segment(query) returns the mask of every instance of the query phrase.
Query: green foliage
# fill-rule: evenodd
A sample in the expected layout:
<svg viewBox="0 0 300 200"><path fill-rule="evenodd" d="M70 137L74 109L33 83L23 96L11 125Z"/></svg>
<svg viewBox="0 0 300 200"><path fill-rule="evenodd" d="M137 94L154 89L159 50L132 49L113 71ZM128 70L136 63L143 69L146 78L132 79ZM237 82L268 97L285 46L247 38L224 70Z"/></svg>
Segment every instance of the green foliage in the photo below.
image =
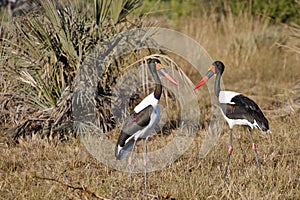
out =
<svg viewBox="0 0 300 200"><path fill-rule="evenodd" d="M102 27L105 22L110 17L112 21L115 25L116 24L125 20L126 16L135 9L141 5L141 4L140 0L120 0L116 1L112 0L94 0L94 6L95 4L94 10L96 18L96 24Z"/></svg>
<svg viewBox="0 0 300 200"><path fill-rule="evenodd" d="M299 22L299 20L300 14L299 16L300 5L298 4L293 0L256 0L246 1L230 0L229 2L228 0L231 10L232 8L233 13L237 14L240 12L250 12L253 14L260 14L268 16L273 19L274 19L275 22Z"/></svg>
<svg viewBox="0 0 300 200"><path fill-rule="evenodd" d="M95 4L94 2L94 9L96 20L96 24L101 26L103 25L105 20L107 19L109 12L109 8L112 0L94 0Z"/></svg>
<svg viewBox="0 0 300 200"><path fill-rule="evenodd" d="M113 21L116 25L116 23L124 21L126 16L131 12L137 8L137 7L141 6L141 0L123 0L121 1L112 1L111 3L110 10L110 14Z"/></svg>
<svg viewBox="0 0 300 200"><path fill-rule="evenodd" d="M193 16L200 17L204 10L208 11L217 12L217 14L221 14L227 10L228 10L228 6L231 11L236 15L242 12L249 12L256 16L258 14L267 16L271 18L276 22L299 22L299 15L300 5L293 0L252 0L248 1L232 0L227 0L223 1L219 0L215 1L203 0L192 0L188 1L180 0L145 0L142 7L140 12L144 13L148 13L156 15L159 14L165 14L173 20L181 16L186 17Z"/></svg>
<svg viewBox="0 0 300 200"><path fill-rule="evenodd" d="M141 8L134 12L137 13L156 15L165 15L172 19L173 20L178 20L179 17L184 16L194 16L198 15L198 12L201 12L202 6L204 6L205 2L197 0L192 0L188 1L180 0L181 1L175 0L144 0L142 5Z"/></svg>

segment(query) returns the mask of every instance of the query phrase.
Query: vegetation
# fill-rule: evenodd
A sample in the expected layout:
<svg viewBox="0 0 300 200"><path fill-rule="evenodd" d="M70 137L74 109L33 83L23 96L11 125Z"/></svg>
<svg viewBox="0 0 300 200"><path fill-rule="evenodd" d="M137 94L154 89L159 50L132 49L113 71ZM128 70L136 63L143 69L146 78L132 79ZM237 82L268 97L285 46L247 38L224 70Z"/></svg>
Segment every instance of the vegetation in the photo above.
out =
<svg viewBox="0 0 300 200"><path fill-rule="evenodd" d="M97 0L98 1L73 1L72 3L48 0L44 1L39 1L37 7L33 8L33 11L13 19L12 23L2 23L2 37L1 44L2 48L1 71L3 78L0 83L3 85L4 105L4 110L1 115L1 120L6 128L9 136L15 139L24 134L42 134L46 136L61 135L65 136L74 134L73 129L71 99L74 86L74 79L82 62L89 53L97 46L104 47L104 41L112 37L123 29L134 27L135 24L131 25L125 22L126 16L139 5L139 1L135 0L118 2ZM107 82L99 86L99 88L104 88L111 83ZM112 65L110 72L116 73L116 66ZM103 122L110 118L103 116ZM110 74L112 77L118 75Z"/></svg>
<svg viewBox="0 0 300 200"><path fill-rule="evenodd" d="M275 22L295 22L299 23L299 13L300 5L294 0L251 0L247 1L231 0L220 1L198 0L181 1L175 0L145 0L142 7L140 8L142 13L147 13L153 15L161 14L167 16L173 20L177 20L181 16L201 17L203 13L208 12L214 12L218 14L225 14L229 9L234 15L238 15L241 12L247 12L252 14L250 15L262 15L266 17L270 17Z"/></svg>
<svg viewBox="0 0 300 200"><path fill-rule="evenodd" d="M241 9L247 11L248 11L252 14L262 14L267 16L274 20L276 22L298 22L299 24L299 8L300 10L299 3L296 2L298 1L290 0L285 1L283 0L278 1L274 0L267 0L263 1L255 0L247 1L243 2L234 0L236 1L229 1L230 5L230 6L235 14L237 14Z"/></svg>
<svg viewBox="0 0 300 200"><path fill-rule="evenodd" d="M300 117L299 27L296 22L290 25L275 23L284 21L284 17L274 20L249 12L239 11L239 5L224 4L221 8L222 12L213 12L209 9L204 9L194 17L198 4L191 6L184 1L183 9L174 1L161 1L161 5L149 0L144 2L153 12L162 11L160 15L151 15L147 18L138 19L127 15L139 5L139 1L124 1L116 6L105 1L72 1L60 2L47 0L39 2L41 6L31 12L14 18L10 22L1 22L0 75L0 196L5 199L206 199L300 199L300 149L299 131ZM255 100L264 112L270 123L271 134L263 134L256 130L253 135L262 164L262 179L260 177L246 132L243 128L235 128L233 143L234 149L229 168L229 178L226 183L222 179L229 137L227 125L214 146L206 157L200 158L199 151L202 147L211 117L211 104L208 91L204 86L197 92L201 116L200 129L188 150L175 162L163 169L148 174L148 191L143 190L143 174L133 174L133 184L130 191L129 173L114 170L92 157L78 138L72 137L62 142L61 137L75 135L72 125L71 102L75 76L81 63L95 46L105 47L105 41L121 31L152 22L153 17L160 27L171 28L184 33L198 42L207 50L213 59L222 60L226 66L223 78L226 89L242 92ZM109 66L104 79L99 81L99 90L109 96L99 103L99 122L113 125L106 128L106 133L114 143L120 130L110 120L110 106L105 100L110 98L110 87L125 67L153 52L145 51L130 55L126 55ZM154 134L148 142L149 152L154 151L167 144L175 133L171 130L164 134ZM191 70L192 66L176 55L166 52L180 67L194 84L202 78ZM164 5L170 2L180 11L175 22L170 14L166 20ZM136 148L137 153L143 151L142 141ZM185 6L196 10L189 13ZM44 139L43 136L52 137L51 141ZM166 95L162 95L162 103L166 100ZM217 5L213 10L221 9ZM286 12L283 5L281 12Z"/></svg>

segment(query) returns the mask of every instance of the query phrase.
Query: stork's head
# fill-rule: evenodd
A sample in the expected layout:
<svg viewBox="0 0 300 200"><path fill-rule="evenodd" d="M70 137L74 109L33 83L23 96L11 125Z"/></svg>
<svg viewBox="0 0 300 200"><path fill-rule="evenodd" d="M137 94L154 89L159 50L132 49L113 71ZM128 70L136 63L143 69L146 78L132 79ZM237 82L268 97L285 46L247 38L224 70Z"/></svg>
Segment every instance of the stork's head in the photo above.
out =
<svg viewBox="0 0 300 200"><path fill-rule="evenodd" d="M164 76L166 78L172 83L173 83L173 84L178 86L179 84L170 76L162 65L159 59L153 58L148 60L148 66L150 70L152 73L157 74L157 72L158 72Z"/></svg>
<svg viewBox="0 0 300 200"><path fill-rule="evenodd" d="M200 87L209 79L214 75L222 75L222 72L223 74L225 68L224 64L220 61L215 61L211 66L208 71L203 77L200 81L199 84L198 82L194 89L195 90Z"/></svg>

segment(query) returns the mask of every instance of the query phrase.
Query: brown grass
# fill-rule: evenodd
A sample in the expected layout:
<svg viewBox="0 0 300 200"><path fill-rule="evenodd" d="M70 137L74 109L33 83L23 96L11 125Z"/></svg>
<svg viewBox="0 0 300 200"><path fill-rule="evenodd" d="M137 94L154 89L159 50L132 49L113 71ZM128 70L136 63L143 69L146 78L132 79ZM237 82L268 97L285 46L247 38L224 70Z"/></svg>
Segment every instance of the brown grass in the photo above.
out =
<svg viewBox="0 0 300 200"><path fill-rule="evenodd" d="M200 199L207 198L218 199L222 198L229 199L286 199L299 198L299 180L300 152L298 147L300 143L298 139L299 133L296 128L300 121L294 115L271 120L271 125L273 133L269 135L255 133L254 135L262 165L263 180L260 179L248 138L243 136L246 132L241 129L235 129L234 145L235 149L232 157L229 174L229 180L226 185L222 180L227 148L228 134L223 134L214 150L204 159L199 159L199 149L202 141L200 136L196 137L194 142L187 152L171 165L159 171L148 173L148 179L149 189L144 194L143 185L144 178L142 174L133 174L133 187L131 192L129 188L129 177L128 173L116 171L100 163L90 155L82 144L77 140L72 140L66 143L55 141L50 142L39 138L21 140L20 144L7 146L2 142L1 147L1 161L0 165L1 173L1 195L3 199L85 199L159 199L169 194L176 199ZM154 141L150 141L149 146L165 139L156 137ZM205 130L201 130L198 135L205 134Z"/></svg>
<svg viewBox="0 0 300 200"><path fill-rule="evenodd" d="M148 178L149 189L145 192L143 188L144 174L133 174L133 180L132 190L129 190L129 174L111 169L99 162L89 154L83 145L76 139L65 142L60 142L56 139L49 141L37 137L21 139L17 145L10 141L1 135L0 148L0 198L5 199L168 199L300 199L300 153L299 126L300 122L299 111L299 86L294 87L300 77L299 70L299 62L295 53L285 51L277 45L285 41L285 28L279 25L269 25L267 19L259 18L241 14L238 18L231 16L217 18L211 14L200 19L182 19L175 27L166 22L160 22L162 26L176 29L199 41L214 59L223 60L226 66L224 77L224 82L226 89L239 91L254 99L263 110L270 123L271 134L263 134L256 130L253 135L262 165L262 180L260 178L248 138L244 129L235 127L233 141L234 149L229 169L228 183L224 183L222 178L226 158L229 135L227 125L216 145L205 158L200 159L199 152L204 135L207 131L210 114L210 104L207 89L204 87L198 91L203 126L190 147L177 161L162 170L149 173ZM165 136L154 136L149 142L149 146L155 147L166 141ZM195 84L199 78L199 74L188 74ZM185 62L178 61L180 66Z"/></svg>

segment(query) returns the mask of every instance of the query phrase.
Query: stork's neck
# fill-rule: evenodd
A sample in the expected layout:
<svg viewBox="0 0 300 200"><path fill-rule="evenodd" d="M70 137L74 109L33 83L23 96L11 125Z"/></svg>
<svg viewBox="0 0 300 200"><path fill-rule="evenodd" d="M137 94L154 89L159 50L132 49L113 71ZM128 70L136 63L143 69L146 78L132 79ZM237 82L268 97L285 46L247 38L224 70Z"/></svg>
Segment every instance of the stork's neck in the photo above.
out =
<svg viewBox="0 0 300 200"><path fill-rule="evenodd" d="M154 97L158 100L160 99L162 92L162 86L161 81L157 73L157 71L152 71L152 74L156 84L154 92Z"/></svg>
<svg viewBox="0 0 300 200"><path fill-rule="evenodd" d="M219 97L219 94L221 89L220 88L220 83L221 75L219 72L216 76L216 78L214 88L216 96Z"/></svg>

